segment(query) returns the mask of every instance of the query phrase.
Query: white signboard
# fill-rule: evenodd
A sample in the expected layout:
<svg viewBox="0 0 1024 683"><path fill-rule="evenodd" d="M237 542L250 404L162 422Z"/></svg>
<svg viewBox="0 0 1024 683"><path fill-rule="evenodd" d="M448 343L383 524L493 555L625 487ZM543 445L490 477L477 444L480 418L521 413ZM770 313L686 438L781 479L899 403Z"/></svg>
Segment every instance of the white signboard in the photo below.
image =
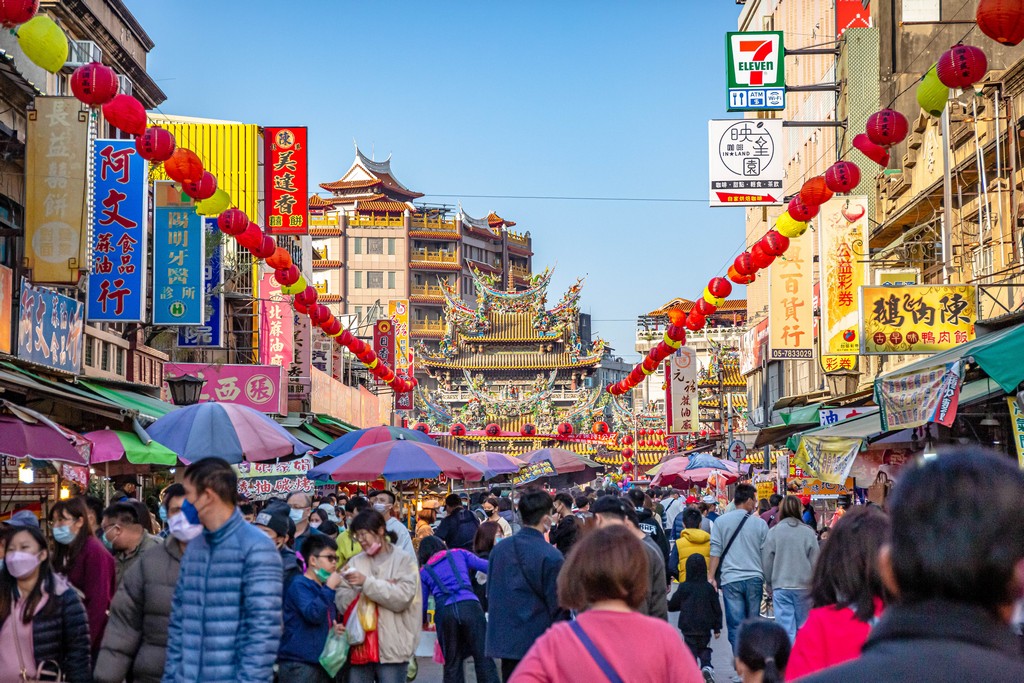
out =
<svg viewBox="0 0 1024 683"><path fill-rule="evenodd" d="M783 199L784 167L782 157L782 121L777 119L763 120L755 119L709 120L709 192L710 206L749 206L782 204Z"/></svg>
<svg viewBox="0 0 1024 683"><path fill-rule="evenodd" d="M694 349L685 346L665 361L666 383L667 433L672 434L686 434L699 431L698 383L697 378L697 358Z"/></svg>
<svg viewBox="0 0 1024 683"><path fill-rule="evenodd" d="M819 411L820 426L825 426L832 425L845 420L878 412L879 408L874 406L868 406L866 407L824 408Z"/></svg>

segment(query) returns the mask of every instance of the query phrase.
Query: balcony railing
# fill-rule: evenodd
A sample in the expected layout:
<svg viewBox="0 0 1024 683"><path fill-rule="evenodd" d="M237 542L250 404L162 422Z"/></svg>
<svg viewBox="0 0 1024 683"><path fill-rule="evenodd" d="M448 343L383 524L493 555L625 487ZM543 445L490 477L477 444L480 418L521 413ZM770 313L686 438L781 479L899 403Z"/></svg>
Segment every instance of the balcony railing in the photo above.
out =
<svg viewBox="0 0 1024 683"><path fill-rule="evenodd" d="M507 230L506 233L510 242L513 242L525 247L529 247L529 238L522 234Z"/></svg>
<svg viewBox="0 0 1024 683"><path fill-rule="evenodd" d="M334 228L339 227L338 217L335 213L322 216L309 216L309 226L313 227Z"/></svg>
<svg viewBox="0 0 1024 683"><path fill-rule="evenodd" d="M429 216L418 214L411 216L410 223L412 229L449 232L456 232L456 223L454 219L447 220L439 216Z"/></svg>
<svg viewBox="0 0 1024 683"><path fill-rule="evenodd" d="M418 285L414 284L410 286L410 295L414 297L444 297L444 291L441 286L437 285L426 284Z"/></svg>
<svg viewBox="0 0 1024 683"><path fill-rule="evenodd" d="M445 331L445 323L441 320L415 320L411 322L410 328L413 335L443 334Z"/></svg>
<svg viewBox="0 0 1024 683"><path fill-rule="evenodd" d="M530 279L531 274L528 268L519 266L512 265L509 269L510 273L513 277L517 277L525 279Z"/></svg>
<svg viewBox="0 0 1024 683"><path fill-rule="evenodd" d="M475 396L468 389L457 389L455 390L440 390L437 392L440 399L447 402L466 402ZM574 401L580 401L589 395L589 390L578 390L576 391L563 389L552 392L551 396L552 400L565 402ZM499 388L495 385L490 385L491 390Z"/></svg>
<svg viewBox="0 0 1024 683"><path fill-rule="evenodd" d="M430 263L459 264L458 253L454 251L446 251L442 250L432 251L425 248L415 249L410 252L410 262Z"/></svg>
<svg viewBox="0 0 1024 683"><path fill-rule="evenodd" d="M368 227L404 227L404 218L403 214L396 213L380 214L363 214L351 213L347 215L347 223L349 226Z"/></svg>

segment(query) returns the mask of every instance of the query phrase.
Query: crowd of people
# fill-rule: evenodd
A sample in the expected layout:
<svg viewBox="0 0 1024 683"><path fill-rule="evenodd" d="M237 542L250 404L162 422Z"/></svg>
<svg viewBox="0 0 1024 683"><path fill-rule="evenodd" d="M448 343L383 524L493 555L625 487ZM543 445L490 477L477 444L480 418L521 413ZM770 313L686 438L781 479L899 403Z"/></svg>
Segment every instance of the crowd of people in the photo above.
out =
<svg viewBox="0 0 1024 683"><path fill-rule="evenodd" d="M463 681L467 659L480 683L562 681L713 682L712 647L726 629L737 681L1024 681L1019 609L1024 599L1024 475L1008 461L979 450L961 450L908 467L885 506L852 506L821 539L806 502L791 494L760 502L752 485L736 484L728 509L718 514L718 500L640 488L549 492L537 487L447 496L441 506L422 505L410 530L401 498L393 490L315 498L303 492L257 504L238 500L236 473L215 457L195 462L161 496L157 515L123 489L108 506L83 496L61 501L49 510L47 536L34 513L18 511L0 529L0 682L46 680L154 683L245 681L395 683L417 677L417 650L424 628L436 631L435 660L442 663L444 683ZM348 653L329 667L324 653L340 638Z"/></svg>

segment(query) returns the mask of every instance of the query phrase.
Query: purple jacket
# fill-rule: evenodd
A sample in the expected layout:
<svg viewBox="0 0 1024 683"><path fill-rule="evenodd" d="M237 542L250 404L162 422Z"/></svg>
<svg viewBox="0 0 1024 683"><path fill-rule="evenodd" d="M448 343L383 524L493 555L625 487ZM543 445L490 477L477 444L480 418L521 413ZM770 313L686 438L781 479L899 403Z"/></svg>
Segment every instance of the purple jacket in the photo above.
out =
<svg viewBox="0 0 1024 683"><path fill-rule="evenodd" d="M423 594L423 604L426 605L428 596L433 593L436 605L447 605L466 600L479 601L473 590L469 571L487 572L489 563L470 552L460 549L454 549L439 552L432 556L420 571L421 582Z"/></svg>

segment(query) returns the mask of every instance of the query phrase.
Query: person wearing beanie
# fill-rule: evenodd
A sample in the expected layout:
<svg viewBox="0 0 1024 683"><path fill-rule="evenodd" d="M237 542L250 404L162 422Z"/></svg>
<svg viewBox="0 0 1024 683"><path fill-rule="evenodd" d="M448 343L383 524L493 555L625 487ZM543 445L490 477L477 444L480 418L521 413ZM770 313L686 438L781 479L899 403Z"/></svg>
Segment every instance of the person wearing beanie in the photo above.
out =
<svg viewBox="0 0 1024 683"><path fill-rule="evenodd" d="M291 581L301 574L298 557L295 551L287 545L290 532L290 519L287 505L270 505L256 516L255 525L272 540L281 557L283 569L283 591L287 591Z"/></svg>

